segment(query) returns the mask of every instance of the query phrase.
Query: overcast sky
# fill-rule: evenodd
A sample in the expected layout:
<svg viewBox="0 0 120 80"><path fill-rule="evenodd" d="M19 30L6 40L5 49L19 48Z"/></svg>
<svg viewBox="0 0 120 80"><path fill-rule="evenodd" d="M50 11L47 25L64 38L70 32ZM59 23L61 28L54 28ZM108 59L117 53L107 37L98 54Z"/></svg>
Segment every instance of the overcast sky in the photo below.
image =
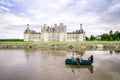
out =
<svg viewBox="0 0 120 80"><path fill-rule="evenodd" d="M67 31L72 31L78 29L80 24L83 24L83 28L85 31L87 36L94 35L96 36L104 33L108 33L111 30L116 31L120 31L120 0L0 0L0 39L7 38L23 38L23 33L27 26L26 25L26 24L30 24L30 28L37 31L38 32L40 32L41 26L42 25L45 23L48 25L52 25L56 23L58 24L62 22L63 23L66 25L67 25Z"/></svg>

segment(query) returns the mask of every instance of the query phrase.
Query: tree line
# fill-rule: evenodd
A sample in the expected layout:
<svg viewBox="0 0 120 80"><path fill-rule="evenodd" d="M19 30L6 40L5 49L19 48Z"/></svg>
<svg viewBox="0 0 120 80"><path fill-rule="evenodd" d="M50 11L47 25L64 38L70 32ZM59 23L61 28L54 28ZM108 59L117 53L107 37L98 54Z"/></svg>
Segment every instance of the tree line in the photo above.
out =
<svg viewBox="0 0 120 80"><path fill-rule="evenodd" d="M89 41L93 41L97 40L102 41L120 41L120 32L118 31L113 32L112 30L110 31L108 32L110 33L105 33L101 35L96 37L93 35L90 36L90 38L86 37L86 40Z"/></svg>
<svg viewBox="0 0 120 80"><path fill-rule="evenodd" d="M1 42L6 41L25 41L22 39L0 39L0 41L3 41Z"/></svg>

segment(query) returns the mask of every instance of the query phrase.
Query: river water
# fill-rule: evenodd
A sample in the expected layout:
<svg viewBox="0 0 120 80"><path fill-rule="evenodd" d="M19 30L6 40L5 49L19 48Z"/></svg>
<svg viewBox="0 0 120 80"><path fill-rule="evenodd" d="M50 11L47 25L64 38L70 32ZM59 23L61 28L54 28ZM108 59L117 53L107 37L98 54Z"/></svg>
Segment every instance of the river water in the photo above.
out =
<svg viewBox="0 0 120 80"><path fill-rule="evenodd" d="M0 80L120 80L120 53L119 51L107 50L91 50L93 51L87 50L59 50L41 49L1 49L0 52ZM68 54L69 53L75 53L80 55L82 59L88 59L89 56L92 55L94 56L94 62L92 65L86 66L75 66L65 65L66 54Z"/></svg>

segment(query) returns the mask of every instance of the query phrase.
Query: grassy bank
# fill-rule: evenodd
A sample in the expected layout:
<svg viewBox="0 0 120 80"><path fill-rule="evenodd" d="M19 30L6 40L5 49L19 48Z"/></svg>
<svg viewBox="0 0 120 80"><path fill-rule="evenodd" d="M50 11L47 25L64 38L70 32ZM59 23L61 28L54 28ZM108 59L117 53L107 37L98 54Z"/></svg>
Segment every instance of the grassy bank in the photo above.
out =
<svg viewBox="0 0 120 80"><path fill-rule="evenodd" d="M89 41L75 42L31 42L17 41L0 41L0 44L120 44L120 41Z"/></svg>

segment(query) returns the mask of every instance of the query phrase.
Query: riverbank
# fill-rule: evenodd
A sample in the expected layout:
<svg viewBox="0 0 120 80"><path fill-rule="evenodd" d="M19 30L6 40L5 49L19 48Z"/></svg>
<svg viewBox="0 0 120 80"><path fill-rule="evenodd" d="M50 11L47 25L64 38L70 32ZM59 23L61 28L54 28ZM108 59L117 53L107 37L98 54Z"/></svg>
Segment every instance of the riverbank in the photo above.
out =
<svg viewBox="0 0 120 80"><path fill-rule="evenodd" d="M120 44L120 41L87 41L73 42L31 42L17 41L0 41L0 44Z"/></svg>
<svg viewBox="0 0 120 80"><path fill-rule="evenodd" d="M0 42L0 49L17 49L32 48L43 48L58 49L102 49L111 48L120 49L120 41L91 41L77 42L17 42L19 41L15 42L10 42L6 41L8 42L4 41L6 42Z"/></svg>

